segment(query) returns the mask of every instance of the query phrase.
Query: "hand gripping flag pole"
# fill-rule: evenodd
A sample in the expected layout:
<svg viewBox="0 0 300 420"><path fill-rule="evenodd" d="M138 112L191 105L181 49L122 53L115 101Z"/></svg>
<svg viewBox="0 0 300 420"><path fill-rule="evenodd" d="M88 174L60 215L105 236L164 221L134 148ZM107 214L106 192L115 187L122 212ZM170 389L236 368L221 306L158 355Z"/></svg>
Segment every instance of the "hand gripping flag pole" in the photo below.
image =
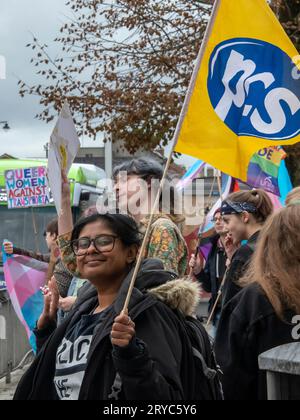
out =
<svg viewBox="0 0 300 420"><path fill-rule="evenodd" d="M165 167L162 179L160 185L150 216L148 224L133 274L125 302L122 312L127 314L130 301L135 284L142 262L148 242L151 228L155 213L158 208L161 195L167 178L167 174L170 167L175 149L179 138L182 125L186 116L187 112L194 89L203 58L205 50L220 6L221 0L216 0L214 4L210 20L207 27L196 62L190 83L179 119L177 125L173 140L173 145Z"/></svg>

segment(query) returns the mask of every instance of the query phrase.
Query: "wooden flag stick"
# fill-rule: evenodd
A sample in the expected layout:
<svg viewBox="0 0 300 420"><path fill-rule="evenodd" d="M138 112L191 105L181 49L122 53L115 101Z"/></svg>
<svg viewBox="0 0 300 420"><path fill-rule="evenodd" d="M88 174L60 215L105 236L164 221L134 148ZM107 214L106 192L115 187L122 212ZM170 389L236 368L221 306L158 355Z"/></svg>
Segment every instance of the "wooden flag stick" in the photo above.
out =
<svg viewBox="0 0 300 420"><path fill-rule="evenodd" d="M221 182L221 174L219 173L217 177L218 185L219 192L221 200L222 203L223 201L222 187Z"/></svg>
<svg viewBox="0 0 300 420"><path fill-rule="evenodd" d="M160 185L150 216L147 228L139 254L127 295L122 313L128 313L129 302L134 288L138 273L139 272L148 242L151 228L155 213L159 206L160 197L167 179L167 175L172 161L173 155L179 139L182 126L184 122L195 86L204 55L207 44L212 31L213 26L220 6L221 0L215 0L210 20L208 24L194 68L191 80L187 92L181 113L177 125L174 135L172 148L168 158Z"/></svg>
<svg viewBox="0 0 300 420"><path fill-rule="evenodd" d="M210 209L208 206L205 210L204 220L203 221L201 225L198 237L197 246L195 252L195 257L196 261L200 252L200 247L203 237L203 235L206 223L207 216L210 210ZM194 276L194 270L192 267L190 270L189 276L189 280L193 280Z"/></svg>
<svg viewBox="0 0 300 420"><path fill-rule="evenodd" d="M34 233L35 241L36 252L38 253L40 252L39 248L38 235L38 230L35 216L34 209L35 208L31 207L32 219Z"/></svg>
<svg viewBox="0 0 300 420"><path fill-rule="evenodd" d="M209 326L215 314L217 307L222 295L224 286L225 284L228 271L228 269L227 269L224 275L224 277L220 286L220 288L218 292L217 298L209 316L206 326L207 327Z"/></svg>
<svg viewBox="0 0 300 420"><path fill-rule="evenodd" d="M215 184L216 180L216 175L213 180L213 181L210 192L208 197L208 201L207 206L205 206L204 218L199 231L198 239L196 248L195 253L196 260L200 252L200 248L203 237L205 227L207 220L208 215L212 207L212 197ZM189 279L193 281L194 275L193 270L192 268L190 270Z"/></svg>

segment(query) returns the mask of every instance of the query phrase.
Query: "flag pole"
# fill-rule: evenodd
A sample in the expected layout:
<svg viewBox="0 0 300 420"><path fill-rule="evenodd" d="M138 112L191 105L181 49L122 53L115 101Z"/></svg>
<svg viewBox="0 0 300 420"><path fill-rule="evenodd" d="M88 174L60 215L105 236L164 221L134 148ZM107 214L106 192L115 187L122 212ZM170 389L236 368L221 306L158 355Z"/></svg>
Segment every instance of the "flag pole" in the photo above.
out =
<svg viewBox="0 0 300 420"><path fill-rule="evenodd" d="M207 220L208 215L212 207L212 196L216 180L216 176L215 176L212 184L208 199L209 200L204 210L204 216L203 221L199 230L198 239L196 248L195 253L195 258L197 259L200 252L200 248L203 237L205 227ZM192 267L190 271L189 278L191 280L193 280L194 276L193 270Z"/></svg>
<svg viewBox="0 0 300 420"><path fill-rule="evenodd" d="M221 298L223 293L223 289L225 284L228 272L228 269L227 269L219 289L217 296L217 298L211 311L207 322L206 327L210 327L209 326L214 317L216 310Z"/></svg>
<svg viewBox="0 0 300 420"><path fill-rule="evenodd" d="M171 165L174 152L178 142L181 130L191 99L205 52L220 6L221 0L215 0L210 19L206 29L199 53L197 57L190 83L187 92L181 112L174 135L172 148L167 161L154 204L152 209L143 241L135 267L125 302L122 313L128 313L129 304L138 273L140 269L145 252L149 237L152 223L153 222L155 213L158 208L161 195L167 179L167 174Z"/></svg>
<svg viewBox="0 0 300 420"><path fill-rule="evenodd" d="M218 186L220 196L221 200L222 203L223 201L222 186L221 182L221 178L222 176L220 171L219 171L217 176Z"/></svg>
<svg viewBox="0 0 300 420"><path fill-rule="evenodd" d="M32 219L34 233L35 239L36 252L38 253L41 251L39 251L38 234L38 230L36 220L34 209L35 208L31 207Z"/></svg>

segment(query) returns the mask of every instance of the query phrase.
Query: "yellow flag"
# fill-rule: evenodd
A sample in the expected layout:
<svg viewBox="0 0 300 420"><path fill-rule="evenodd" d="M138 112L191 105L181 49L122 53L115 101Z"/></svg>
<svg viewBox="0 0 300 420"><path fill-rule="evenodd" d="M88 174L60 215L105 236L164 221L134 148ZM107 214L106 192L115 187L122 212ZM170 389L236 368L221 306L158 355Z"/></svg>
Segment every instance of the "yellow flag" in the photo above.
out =
<svg viewBox="0 0 300 420"><path fill-rule="evenodd" d="M279 146L294 144L300 141L300 56L265 0L217 0L208 31L208 37L201 54L199 71L194 74L194 80L191 84L187 102L188 106L184 112L184 118L179 128L175 151L199 158L231 176L244 180L247 180L247 170L251 157L260 149L274 145Z"/></svg>

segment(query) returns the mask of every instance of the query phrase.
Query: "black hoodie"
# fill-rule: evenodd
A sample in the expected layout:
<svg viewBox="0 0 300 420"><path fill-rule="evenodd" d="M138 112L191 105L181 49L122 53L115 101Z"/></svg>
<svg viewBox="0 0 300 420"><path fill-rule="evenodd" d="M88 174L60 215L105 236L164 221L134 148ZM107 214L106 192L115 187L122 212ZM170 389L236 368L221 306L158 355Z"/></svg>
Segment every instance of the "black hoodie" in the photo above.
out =
<svg viewBox="0 0 300 420"><path fill-rule="evenodd" d="M163 264L157 260L145 260L141 269L130 301L129 314L136 325L136 337L145 344L143 352L130 352L126 349L117 348L113 351L110 339L111 328L115 318L122 310L132 275L131 271L124 281L115 302L112 306L101 328L95 331L88 356L87 365L78 400L108 400L117 376L120 377L122 387L118 399L125 400L181 400L188 399L190 389L193 385L189 379L189 366L193 366L192 356L187 347L185 334L182 325L173 310L150 293L145 293L148 289L158 288L168 282L173 283L174 275L163 270ZM38 347L42 347L37 357L22 379L15 394L14 400L54 400L58 399L53 380L54 379L57 349L65 335L80 319L82 315L90 313L96 305L98 297L96 289L90 285L85 288L85 293L81 295L75 307L64 322L56 329L54 325L50 327L45 331L39 331L37 341ZM183 286L182 299L184 300L188 294ZM178 300L178 287L174 298ZM186 307L192 306L188 302L184 303Z"/></svg>

